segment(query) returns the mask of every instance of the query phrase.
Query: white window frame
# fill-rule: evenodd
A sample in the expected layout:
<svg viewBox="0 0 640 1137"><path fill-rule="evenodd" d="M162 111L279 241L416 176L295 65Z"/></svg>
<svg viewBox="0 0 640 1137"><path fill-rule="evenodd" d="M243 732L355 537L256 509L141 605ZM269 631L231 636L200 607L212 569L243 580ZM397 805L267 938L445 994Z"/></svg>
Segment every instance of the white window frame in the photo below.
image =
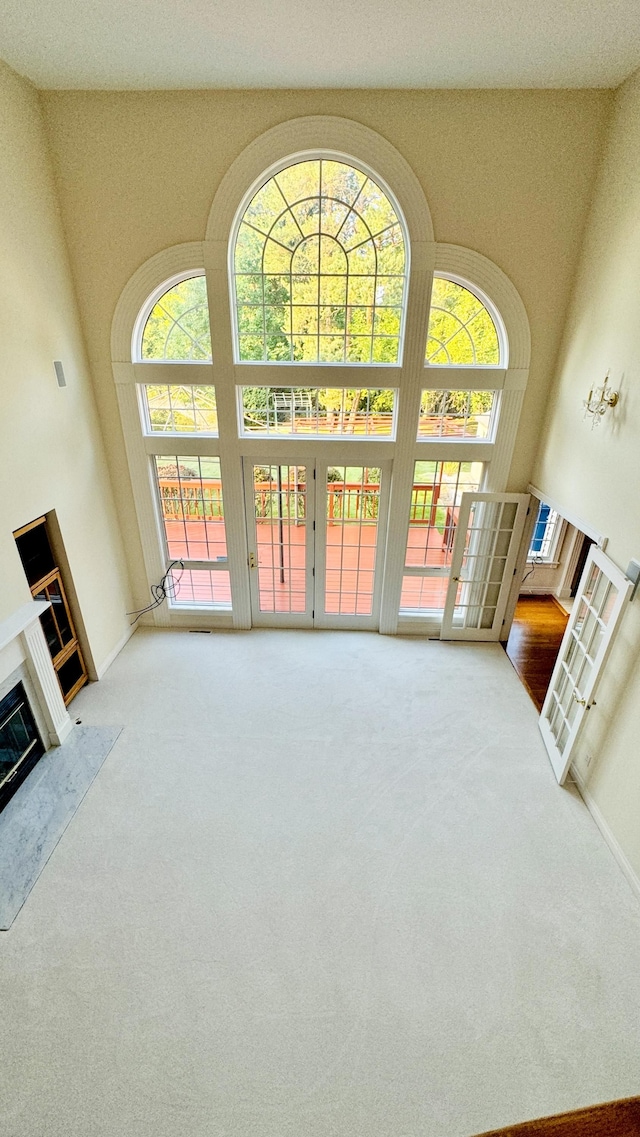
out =
<svg viewBox="0 0 640 1137"><path fill-rule="evenodd" d="M169 611L183 612L188 611L199 611L215 613L232 613L232 603L200 602L194 601L189 604L178 602L169 594L167 601ZM225 560L201 560L185 557L179 559L185 571L200 571L229 572L228 555ZM149 456L149 464L156 502L157 516L161 518L161 498L155 458L162 455L158 453ZM169 554L167 534L161 521L161 543L167 566L177 560ZM182 454L177 453L164 455L168 457L192 457L188 452L189 447L181 446ZM180 439L195 437L191 435L173 435L158 436L163 438ZM220 473L222 498L224 502L224 481L221 467ZM173 449L178 450L177 444Z"/></svg>
<svg viewBox="0 0 640 1137"><path fill-rule="evenodd" d="M491 379L505 381L502 369L493 369L489 384L484 387L465 388L461 387L423 387L421 391L421 402L423 393L432 391L453 390L487 391L492 390L494 394L494 401L491 413L488 435L484 438L476 438L472 436L430 436L422 436L416 433L416 441L420 443L437 439L452 445L459 443L466 443L474 445L494 443L500 418L502 387L491 387Z"/></svg>
<svg viewBox="0 0 640 1137"><path fill-rule="evenodd" d="M152 310L165 293L186 280L206 276L205 269L200 267L193 270L176 273L160 283L152 292L138 314L132 330L131 357L133 361L145 366L149 365L156 366L160 364L167 366L181 365L179 361L144 359L142 353L142 341L145 327ZM194 360L189 362L188 366L210 365L211 361L207 360Z"/></svg>
<svg viewBox="0 0 640 1137"><path fill-rule="evenodd" d="M509 341L504 321L494 302L484 289L467 278L455 272L435 271L433 277L447 280L459 285L472 293L483 305L487 310L493 321L497 333L499 349L499 362L495 364L474 364L460 365L460 369L475 370L483 373L498 370L506 370L508 365L509 349ZM429 364L425 358L424 367L430 373L441 370L448 371L450 365L438 364ZM436 385L428 389L441 389L440 385ZM425 354L427 342L425 340Z"/></svg>
<svg viewBox="0 0 640 1137"><path fill-rule="evenodd" d="M546 502L538 502L538 514L532 532L531 541L526 560L526 564L541 565L548 567L555 567L559 563L557 557L566 533L567 523L558 511L550 507L552 517L547 519L543 543L546 538L546 532L549 524L553 525L553 530L548 553L544 554L532 552L531 547L538 522L539 510Z"/></svg>
<svg viewBox="0 0 640 1137"><path fill-rule="evenodd" d="M393 468L379 628L381 632L428 631L423 620L414 628L398 615L403 574L414 463L417 459L485 462L484 491L505 491L528 373L530 346L529 326L522 301L506 275L485 256L459 246L435 242L428 206L417 178L402 156L386 139L358 123L327 116L314 116L281 123L256 139L236 159L221 182L214 199L204 239L160 251L137 270L121 293L112 324L112 363L147 579L135 574L136 598L146 603L149 586L159 581L166 567L149 457L167 452L169 438L182 453L220 456L223 473L228 554L233 600L233 612L176 611L163 604L144 620L162 626L251 626L242 471L242 458L268 455L285 461L290 453L338 464L375 465L391 459ZM400 365L237 363L235 359L229 263L233 225L255 185L263 183L271 171L309 154L339 155L375 178L405 218L410 260L402 361ZM391 387L399 390L395 440L363 438L276 439L240 436L236 387L256 384L258 365L264 385L353 387L355 376L362 387ZM508 351L508 367L430 367L424 364L433 272L467 285L502 318ZM171 284L201 273L204 265L210 314L212 362L142 362L138 347L144 322L155 301ZM500 413L493 440L416 439L421 390L432 388L500 390ZM216 389L219 435L144 433L137 384L212 384Z"/></svg>
<svg viewBox="0 0 640 1137"><path fill-rule="evenodd" d="M312 434L298 434L294 432L287 434L282 434L254 431L244 431L244 408L242 396L242 386L237 386L237 408L239 437L243 440L252 439L263 439L294 442L305 441L326 441L348 445L360 442L373 442L383 444L395 443L396 438L399 398L399 390L395 388L387 388L394 391L394 407L390 435L361 435L355 436L343 434L332 434L328 432ZM331 389L340 390L347 389L329 383L320 388L306 386L300 389ZM272 384L254 383L249 386L271 388ZM299 389L296 383L295 388ZM355 385L351 384L350 389Z"/></svg>
<svg viewBox="0 0 640 1137"><path fill-rule="evenodd" d="M151 426L148 403L145 388L152 385L167 386L172 386L172 384L162 383L158 384L148 383L138 383L137 386L142 427L144 435L152 437L161 437L169 439L210 438L219 438L219 431L163 431L154 431ZM175 386L199 386L205 384L193 383L180 383ZM216 414L217 412L217 395L216 397ZM215 388L214 384L206 384ZM194 361L197 367L198 362Z"/></svg>
<svg viewBox="0 0 640 1137"><path fill-rule="evenodd" d="M385 180L368 164L345 153L325 149L317 150L300 151L279 160L257 178L241 199L230 234L228 250L228 273L232 327L234 361L238 366L254 368L273 368L274 364L268 361L241 361L239 357L239 333L237 325L237 302L235 286L235 271L234 258L237 235L245 213L253 197L268 181L290 165L300 162L323 159L348 164L369 177L384 191L395 211L402 229L405 246L405 281L402 308L401 329L398 346L398 360L394 363L344 363L328 361L324 362L285 362L280 365L283 369L320 367L330 369L347 367L351 370L370 368L380 369L401 368L403 358L411 261L411 244L403 211L396 196ZM259 383L247 383L243 385L263 385Z"/></svg>

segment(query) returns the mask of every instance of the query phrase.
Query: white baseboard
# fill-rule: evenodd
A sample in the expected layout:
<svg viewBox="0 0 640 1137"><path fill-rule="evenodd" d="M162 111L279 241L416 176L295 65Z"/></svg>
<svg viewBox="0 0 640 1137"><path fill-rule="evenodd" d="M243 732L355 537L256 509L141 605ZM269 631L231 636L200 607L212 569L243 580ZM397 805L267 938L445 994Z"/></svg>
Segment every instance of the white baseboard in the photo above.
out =
<svg viewBox="0 0 640 1137"><path fill-rule="evenodd" d="M98 681L102 678L123 648L131 637L136 628L130 627L114 648L96 670Z"/></svg>
<svg viewBox="0 0 640 1137"><path fill-rule="evenodd" d="M584 779L572 764L570 771L572 777L589 811L609 848L635 894L640 900L640 878L635 871L585 784Z"/></svg>
<svg viewBox="0 0 640 1137"><path fill-rule="evenodd" d="M542 585L534 585L530 586L524 585L520 590L519 595L530 596L538 595L551 596L557 599L555 596L554 590L548 586Z"/></svg>

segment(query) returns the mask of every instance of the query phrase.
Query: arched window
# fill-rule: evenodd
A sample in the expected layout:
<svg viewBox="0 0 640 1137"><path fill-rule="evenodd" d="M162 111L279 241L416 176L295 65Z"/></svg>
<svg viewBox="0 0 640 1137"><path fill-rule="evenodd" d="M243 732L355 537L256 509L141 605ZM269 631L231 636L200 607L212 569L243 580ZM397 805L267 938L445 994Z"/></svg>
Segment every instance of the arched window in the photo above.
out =
<svg viewBox="0 0 640 1137"><path fill-rule="evenodd" d="M493 317L483 300L468 287L457 281L436 275L433 284L425 362L432 366L503 366L500 336Z"/></svg>
<svg viewBox="0 0 640 1137"><path fill-rule="evenodd" d="M396 364L400 361L407 266L407 244L403 223L387 192L367 173L343 161L321 158L296 162L276 173L254 194L239 220L233 244L233 272L236 320L235 348L238 361L301 363L307 362Z"/></svg>
<svg viewBox="0 0 640 1137"><path fill-rule="evenodd" d="M134 341L134 355L144 361L165 362L210 362L212 357L206 282L204 275L196 275L170 283L166 282L145 307L138 325L140 340L139 347Z"/></svg>
<svg viewBox="0 0 640 1137"><path fill-rule="evenodd" d="M240 153L219 184L205 233L193 232L191 241L159 251L137 270L120 296L112 327L113 363L148 583L155 586L176 559L174 593L152 615L160 625L185 622L185 608L202 610L203 625L247 628L254 625L344 627L437 629L447 600L455 536L464 492L505 490L529 361L529 329L523 303L505 274L483 255L460 246L436 242L423 190L407 163L388 142L359 123L314 116L274 127ZM430 310L423 303L432 266L434 272Z"/></svg>

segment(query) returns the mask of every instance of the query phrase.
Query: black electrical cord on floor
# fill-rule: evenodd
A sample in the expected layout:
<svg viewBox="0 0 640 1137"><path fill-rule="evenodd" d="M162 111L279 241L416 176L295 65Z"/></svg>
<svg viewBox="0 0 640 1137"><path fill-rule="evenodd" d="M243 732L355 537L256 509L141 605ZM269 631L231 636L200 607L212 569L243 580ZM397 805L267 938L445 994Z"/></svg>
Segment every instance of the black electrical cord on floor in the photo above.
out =
<svg viewBox="0 0 640 1137"><path fill-rule="evenodd" d="M173 598L177 593L184 568L184 562L180 560L174 560L169 565L159 584L152 585L150 590L153 597L152 603L140 610L127 612L126 615L136 616L129 626L133 626L142 615L157 608L169 598ZM182 571L176 580L173 574L174 566L179 566Z"/></svg>

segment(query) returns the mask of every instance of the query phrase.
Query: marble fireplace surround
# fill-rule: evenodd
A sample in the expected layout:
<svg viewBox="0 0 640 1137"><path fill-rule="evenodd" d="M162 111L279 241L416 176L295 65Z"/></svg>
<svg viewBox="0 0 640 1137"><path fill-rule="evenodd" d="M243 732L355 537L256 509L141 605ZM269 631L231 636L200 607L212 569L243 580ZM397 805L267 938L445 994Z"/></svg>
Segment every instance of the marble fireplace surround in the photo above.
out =
<svg viewBox="0 0 640 1137"><path fill-rule="evenodd" d="M19 682L23 683L46 752L19 786L0 814L0 933L9 930L87 792L120 732L121 727L74 725L65 707L39 618L50 602L30 601L0 625L0 699Z"/></svg>
<svg viewBox="0 0 640 1137"><path fill-rule="evenodd" d="M66 709L39 618L40 614L50 607L50 602L30 600L0 624L0 699L19 682L23 683L46 750L62 744L73 728L73 723Z"/></svg>

